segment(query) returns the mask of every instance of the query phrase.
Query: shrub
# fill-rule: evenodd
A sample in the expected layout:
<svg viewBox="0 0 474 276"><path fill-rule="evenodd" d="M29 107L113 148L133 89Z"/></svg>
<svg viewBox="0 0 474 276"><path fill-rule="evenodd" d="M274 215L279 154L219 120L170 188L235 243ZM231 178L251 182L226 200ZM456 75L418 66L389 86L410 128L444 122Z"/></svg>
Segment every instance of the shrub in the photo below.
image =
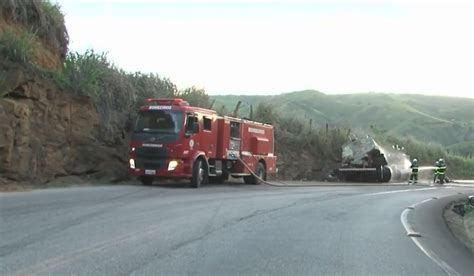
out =
<svg viewBox="0 0 474 276"><path fill-rule="evenodd" d="M162 78L155 74L145 74L140 72L128 73L109 62L105 53L97 53L92 50L88 50L83 53L69 53L66 57L64 64L64 71L55 74L55 78L61 87L78 95L83 95L91 97L101 118L102 126L102 138L108 142L114 143L117 137L123 137L130 127L136 116L138 106L142 104L146 98L164 98L175 97L177 94L176 86L168 79Z"/></svg>
<svg viewBox="0 0 474 276"><path fill-rule="evenodd" d="M4 83L6 80L6 75L4 71L0 71L0 98L4 97L7 93L9 93L10 92L6 90L5 88L4 90Z"/></svg>
<svg viewBox="0 0 474 276"><path fill-rule="evenodd" d="M0 55L8 60L24 64L30 61L33 54L33 41L34 37L31 33L22 31L17 34L10 28L6 28L0 35Z"/></svg>
<svg viewBox="0 0 474 276"><path fill-rule="evenodd" d="M35 34L45 42L57 50L64 59L68 49L69 38L66 27L65 28L64 17L61 11L59 4L54 4L48 0L4 0L0 2L0 14L8 21L20 24L26 27L26 29Z"/></svg>
<svg viewBox="0 0 474 276"><path fill-rule="evenodd" d="M257 107L255 112L254 119L254 120L265 123L272 124L277 123L280 119L275 110L275 108L273 105L264 103L260 103Z"/></svg>
<svg viewBox="0 0 474 276"><path fill-rule="evenodd" d="M64 68L62 72L58 73L57 78L61 87L75 93L89 96L97 101L101 91L101 82L106 74L106 72L110 65L108 61L105 53L96 53L92 50L87 50L84 54L76 53L69 53L66 58L64 64Z"/></svg>
<svg viewBox="0 0 474 276"><path fill-rule="evenodd" d="M474 177L474 160L448 154L446 150L441 145L430 143L421 142L411 137L405 138L401 138L393 136L379 136L376 139L384 142L385 144L394 145L399 145L405 147L405 152L412 158L417 158L422 165L431 166L435 166L435 161L441 158L446 160L448 176L455 178L470 178Z"/></svg>
<svg viewBox="0 0 474 276"><path fill-rule="evenodd" d="M209 97L205 91L204 89L201 89L194 86L179 91L178 96L182 98L187 101L191 105L205 108L209 108L210 104L209 101Z"/></svg>

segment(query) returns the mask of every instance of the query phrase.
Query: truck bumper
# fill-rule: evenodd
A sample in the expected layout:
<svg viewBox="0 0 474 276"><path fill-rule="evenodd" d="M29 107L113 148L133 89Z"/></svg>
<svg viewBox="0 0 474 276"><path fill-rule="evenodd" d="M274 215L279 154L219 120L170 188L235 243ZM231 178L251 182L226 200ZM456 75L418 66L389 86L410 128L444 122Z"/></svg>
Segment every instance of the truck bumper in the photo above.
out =
<svg viewBox="0 0 474 276"><path fill-rule="evenodd" d="M170 159L163 162L164 166L160 168L156 167L139 168L141 167L131 168L129 165L128 171L130 176L148 176L164 178L177 178L175 179L184 178L192 178L192 166L188 160ZM168 166L171 161L177 161L177 166L173 170L169 170Z"/></svg>

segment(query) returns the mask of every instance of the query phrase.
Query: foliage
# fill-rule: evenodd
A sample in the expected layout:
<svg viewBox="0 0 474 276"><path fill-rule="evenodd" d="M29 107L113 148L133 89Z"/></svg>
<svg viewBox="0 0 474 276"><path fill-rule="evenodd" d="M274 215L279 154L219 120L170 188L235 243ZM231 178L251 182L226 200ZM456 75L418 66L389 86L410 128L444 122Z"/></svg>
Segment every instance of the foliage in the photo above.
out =
<svg viewBox="0 0 474 276"><path fill-rule="evenodd" d="M21 24L26 27L26 29L35 34L45 42L59 52L63 58L67 54L69 39L64 20L64 16L59 5L48 0L5 0L0 2L0 15L8 21L19 24Z"/></svg>
<svg viewBox="0 0 474 276"><path fill-rule="evenodd" d="M474 159L468 159L450 154L441 146L437 144L421 142L412 137L405 138L401 138L393 136L385 136L378 135L377 140L390 145L399 145L404 147L407 154L412 158L417 158L421 165L430 166L434 166L436 160L440 158L445 159L448 168L447 172L448 176L455 178L470 178L474 177Z"/></svg>
<svg viewBox="0 0 474 276"><path fill-rule="evenodd" d="M470 140L472 141L468 141L455 144L451 145L447 148L448 153L450 153L454 155L462 156L466 158L473 158L474 152L474 140Z"/></svg>
<svg viewBox="0 0 474 276"><path fill-rule="evenodd" d="M145 99L149 98L158 97L168 98L173 97L177 94L177 90L176 85L166 78L162 78L155 74L147 74L138 72L127 74L133 88L135 90L136 100L137 103L143 103Z"/></svg>
<svg viewBox="0 0 474 276"><path fill-rule="evenodd" d="M346 140L346 131L332 127L327 129L314 127L300 119L292 117L280 116L276 111L276 107L271 104L264 103L260 103L256 108L255 114L253 120L261 122L273 124L275 133L275 150L278 156L279 167L280 171L280 177L292 179L323 179L336 167L341 155L341 146Z"/></svg>
<svg viewBox="0 0 474 276"><path fill-rule="evenodd" d="M275 110L275 108L273 105L264 103L260 103L257 107L255 112L254 119L261 122L269 124L274 124L278 122L280 118L279 117Z"/></svg>
<svg viewBox="0 0 474 276"><path fill-rule="evenodd" d="M179 91L178 96L189 102L190 105L206 108L209 108L210 105L209 101L209 97L206 93L204 89L198 88L194 86L187 88Z"/></svg>
<svg viewBox="0 0 474 276"><path fill-rule="evenodd" d="M0 70L0 98L4 97L5 95L9 93L9 91L5 89L4 88L4 83L6 80L6 73L4 71Z"/></svg>
<svg viewBox="0 0 474 276"><path fill-rule="evenodd" d="M146 98L164 98L175 97L177 93L176 86L168 79L160 77L154 74L145 74L140 72L128 73L114 66L107 58L106 53L97 53L92 50L88 50L83 53L69 53L66 57L63 71L55 74L55 79L62 88L78 95L84 95L92 98L99 113L102 120L103 138L110 139L110 143L116 138L124 135L129 129L136 116L138 106L142 104Z"/></svg>
<svg viewBox="0 0 474 276"><path fill-rule="evenodd" d="M68 54L65 60L63 71L57 75L59 83L61 87L77 94L84 94L98 100L101 92L101 82L107 72L110 65L107 59L106 54L102 53L98 54L92 50L88 50L83 54L81 54L76 52Z"/></svg>
<svg viewBox="0 0 474 276"><path fill-rule="evenodd" d="M315 126L323 127L326 123L342 127L360 128L368 131L371 125L376 127L390 135L402 137L411 136L419 140L431 142L447 146L468 141L474 141L474 118L472 114L472 107L474 103L474 99L466 98L443 97L431 96L372 93L365 93L346 95L328 95L312 90L307 90L271 96L258 96L236 95L212 96L211 99L216 99L216 106L224 105L228 107L234 106L239 100L245 103L251 103L255 106L263 102L272 102L275 108L275 112L285 117L292 117L307 120L312 119ZM250 105L241 105L240 114L248 114Z"/></svg>
<svg viewBox="0 0 474 276"><path fill-rule="evenodd" d="M30 60L33 53L33 40L34 38L32 34L28 32L19 32L17 35L11 28L7 28L2 32L0 34L0 55L8 60L19 63L26 64Z"/></svg>

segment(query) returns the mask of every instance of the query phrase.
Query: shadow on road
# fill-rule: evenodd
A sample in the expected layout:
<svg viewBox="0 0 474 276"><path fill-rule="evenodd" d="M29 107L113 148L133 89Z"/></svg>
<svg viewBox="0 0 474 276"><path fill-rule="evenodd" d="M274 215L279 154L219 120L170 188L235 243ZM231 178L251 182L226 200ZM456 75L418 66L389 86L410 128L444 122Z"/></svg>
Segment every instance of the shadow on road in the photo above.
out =
<svg viewBox="0 0 474 276"><path fill-rule="evenodd" d="M139 182L134 183L140 186L154 188L180 189L194 189L189 182L185 181L178 181L166 180L164 181L156 181L151 185L147 186L143 185ZM202 185L199 189L204 189L208 188L221 187L242 188L242 187L255 186L253 185L248 185L243 183L237 180L235 181L231 181L223 183L211 183Z"/></svg>

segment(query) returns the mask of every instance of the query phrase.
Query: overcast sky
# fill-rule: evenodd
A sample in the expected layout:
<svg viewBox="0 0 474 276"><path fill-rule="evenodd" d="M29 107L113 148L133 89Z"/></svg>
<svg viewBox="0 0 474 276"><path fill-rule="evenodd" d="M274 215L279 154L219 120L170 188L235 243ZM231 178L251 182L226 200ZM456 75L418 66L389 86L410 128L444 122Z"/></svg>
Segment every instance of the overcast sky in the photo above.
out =
<svg viewBox="0 0 474 276"><path fill-rule="evenodd" d="M181 88L193 85L205 88L209 94L273 94L305 89L315 89L325 93L382 92L405 93L474 97L473 55L474 7L471 1L428 1L424 0L398 1L272 1L110 1L58 0L66 16L66 24L69 32L71 50L82 52L89 48L107 52L110 59L117 65L128 71L154 72L169 78Z"/></svg>

